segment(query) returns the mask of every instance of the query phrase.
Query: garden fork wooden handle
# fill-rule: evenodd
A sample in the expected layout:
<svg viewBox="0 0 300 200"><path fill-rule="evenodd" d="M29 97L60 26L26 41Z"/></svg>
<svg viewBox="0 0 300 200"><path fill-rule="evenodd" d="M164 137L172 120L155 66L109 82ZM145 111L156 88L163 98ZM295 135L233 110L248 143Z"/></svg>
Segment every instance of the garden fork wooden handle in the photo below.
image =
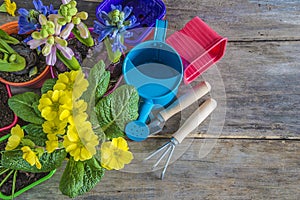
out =
<svg viewBox="0 0 300 200"><path fill-rule="evenodd" d="M217 102L213 99L212 98L208 99L196 109L193 113L178 130L173 134L173 138L174 138L180 143L182 142L184 138L204 121L216 107L217 106Z"/></svg>

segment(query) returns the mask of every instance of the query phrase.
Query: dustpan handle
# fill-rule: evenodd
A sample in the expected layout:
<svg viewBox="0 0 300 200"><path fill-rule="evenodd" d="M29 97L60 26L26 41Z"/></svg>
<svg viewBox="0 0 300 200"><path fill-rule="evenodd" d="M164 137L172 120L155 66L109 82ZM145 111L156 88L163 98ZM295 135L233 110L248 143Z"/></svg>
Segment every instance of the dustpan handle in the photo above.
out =
<svg viewBox="0 0 300 200"><path fill-rule="evenodd" d="M181 143L185 137L202 123L210 114L216 107L217 106L217 102L213 99L211 98L207 100L196 109L192 114L178 130L173 134L173 138L174 138L179 142L177 143Z"/></svg>
<svg viewBox="0 0 300 200"><path fill-rule="evenodd" d="M156 23L154 36L154 40L158 41L165 42L166 38L166 32L168 24L169 23L165 20L158 20L157 18Z"/></svg>

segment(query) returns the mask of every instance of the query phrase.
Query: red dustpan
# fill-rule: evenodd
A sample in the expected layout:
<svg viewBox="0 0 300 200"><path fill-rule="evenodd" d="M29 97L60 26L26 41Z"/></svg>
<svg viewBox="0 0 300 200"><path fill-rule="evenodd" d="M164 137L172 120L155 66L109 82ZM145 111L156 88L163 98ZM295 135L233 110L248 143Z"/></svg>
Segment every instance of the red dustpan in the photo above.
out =
<svg viewBox="0 0 300 200"><path fill-rule="evenodd" d="M198 17L195 17L185 25L185 27L171 35L166 41L170 45L178 52L181 57L184 67L184 81L187 85L190 83L205 71L212 65L222 58L225 52L226 47L227 39L222 37L211 28Z"/></svg>

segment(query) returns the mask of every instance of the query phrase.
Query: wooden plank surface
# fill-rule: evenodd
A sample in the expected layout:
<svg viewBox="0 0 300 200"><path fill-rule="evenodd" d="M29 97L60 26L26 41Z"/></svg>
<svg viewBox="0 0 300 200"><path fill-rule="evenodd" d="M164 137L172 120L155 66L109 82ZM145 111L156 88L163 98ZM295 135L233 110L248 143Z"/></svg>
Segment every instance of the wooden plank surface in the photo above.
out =
<svg viewBox="0 0 300 200"><path fill-rule="evenodd" d="M220 0L165 0L167 8L167 18L170 30L177 30L196 15L200 17L222 36L228 37L229 41L226 53L223 59L197 81L203 80L212 81L214 90L222 91L222 84L224 84L226 98L219 97L219 105L225 106L218 110L221 120L225 110L226 116L221 133L212 131L221 129L222 121L212 123L209 117L190 137L195 139L186 140L183 145L178 147L175 155L172 161L176 161L168 168L165 180L161 181L158 178L160 171L140 173L135 173L111 171L107 172L102 182L97 185L92 191L76 199L231 199L299 199L300 169L299 155L300 143L300 107L299 103L300 91L299 84L300 64L300 22L299 18L300 8L300 0L238 0L234 1ZM169 137L178 127L193 109L191 108L182 115L176 115L168 122L164 132L154 139L141 143L131 143L130 148L135 152L141 152L137 157L137 161L148 152L156 148L165 142L164 137ZM63 169L59 169L53 178L25 193L17 199L69 199L59 193L58 184ZM87 1L78 1L79 9L88 11L90 16L88 23L90 26L95 18L94 11L100 0L89 0ZM1 13L0 18L0 24L17 19ZM33 8L31 4L27 1L16 0L19 7ZM213 72L218 72L222 78L222 82L210 79ZM56 8L60 1L51 1ZM43 0L47 6L50 1ZM129 166L128 171L136 169ZM199 150L203 158L199 159ZM224 138L219 140L208 138ZM212 132L207 132L210 126ZM139 170L145 170L143 165ZM210 94L215 97L216 92Z"/></svg>
<svg viewBox="0 0 300 200"><path fill-rule="evenodd" d="M181 0L165 0L167 11L166 19L169 21L169 28L175 30L182 28L185 23L186 23L195 16L199 16L201 18L220 34L229 38L230 41L239 41L268 40L300 40L300 22L299 18L300 6L300 1L296 0L291 0L287 1L283 0L252 0L248 1L244 0L229 1L225 0L189 0L185 1ZM95 18L95 10L100 0L78 1L79 10L86 10L89 14L88 24L92 25ZM27 1L16 0L18 7L32 8L33 6ZM56 9L61 1L53 1L43 0L44 4L48 6L50 1Z"/></svg>
<svg viewBox="0 0 300 200"><path fill-rule="evenodd" d="M202 159L198 158L199 147L201 144L201 140L196 140L188 151L168 168L165 179L162 181L158 178L160 170L154 172L140 173L132 173L113 171L107 171L102 181L90 192L83 196L76 198L84 200L109 199L154 199L158 200L187 199L207 199L211 200L218 199L234 200L247 199L260 199L297 200L300 196L299 186L300 178L300 164L299 151L300 145L299 141L280 141L276 140L272 141L258 140L220 140L208 156ZM69 199L60 194L57 186L62 172L61 168L51 179L27 192L15 199ZM158 145L155 140L154 143L148 142L148 145Z"/></svg>

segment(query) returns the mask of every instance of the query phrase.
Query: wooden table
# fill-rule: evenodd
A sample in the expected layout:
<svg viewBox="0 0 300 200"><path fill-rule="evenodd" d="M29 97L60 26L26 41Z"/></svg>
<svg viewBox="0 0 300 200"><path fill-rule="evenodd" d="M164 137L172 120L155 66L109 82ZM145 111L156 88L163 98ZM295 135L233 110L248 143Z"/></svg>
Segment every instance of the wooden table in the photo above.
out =
<svg viewBox="0 0 300 200"><path fill-rule="evenodd" d="M299 154L300 146L300 55L300 1L296 0L285 1L275 0L165 0L167 8L167 14L166 18L169 22L169 28L175 30L182 28L185 24L195 16L199 16L217 32L229 40L224 58L212 68L220 72L226 93L226 98L220 102L226 112L225 122L221 133L210 133L206 131L209 127L210 118L200 126L197 133L193 133L186 141L191 143L189 148L182 147L182 156L178 155L175 162L169 166L166 176L163 181L159 179L160 170L154 172L132 173L125 171L107 171L104 178L93 190L76 199L227 199L300 199L300 158ZM63 167L51 179L20 196L16 199L69 199L60 193L58 186ZM168 136L177 129L180 117L176 116L168 122L167 130L168 134L162 134L155 138L148 139L145 145L130 144L135 152L139 148L154 149L163 144ZM98 2L91 1L79 1L79 7L90 13L90 26L95 18L94 10ZM0 24L18 19L1 14ZM30 2L17 0L17 6L31 8ZM200 149L204 142L212 144L205 147L214 147L210 149ZM199 158L199 152L207 151L208 155ZM55 8L60 1L54 2ZM43 1L47 6L50 1Z"/></svg>

